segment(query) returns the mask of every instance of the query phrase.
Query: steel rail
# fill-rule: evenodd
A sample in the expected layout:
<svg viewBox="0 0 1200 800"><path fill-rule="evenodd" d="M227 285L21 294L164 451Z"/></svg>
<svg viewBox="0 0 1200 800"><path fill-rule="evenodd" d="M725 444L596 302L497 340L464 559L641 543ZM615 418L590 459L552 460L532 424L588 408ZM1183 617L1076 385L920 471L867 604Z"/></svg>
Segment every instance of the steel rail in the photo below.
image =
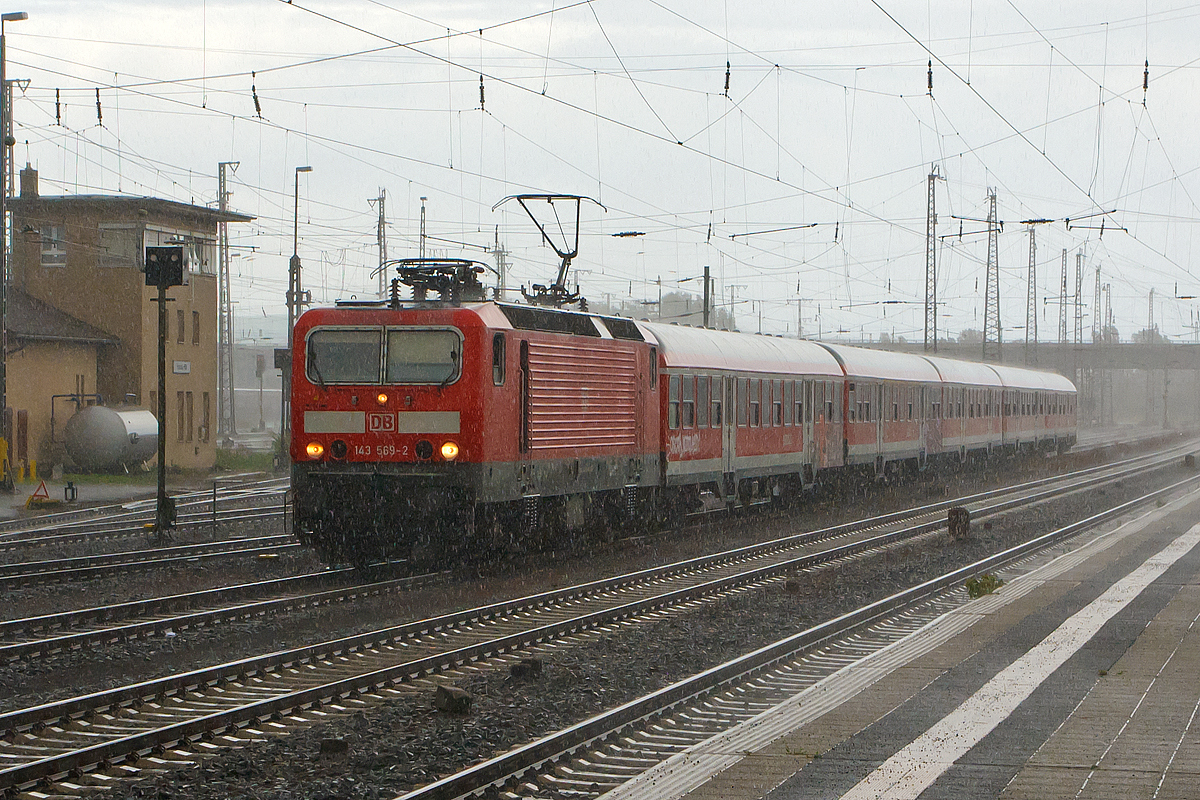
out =
<svg viewBox="0 0 1200 800"><path fill-rule="evenodd" d="M18 534L88 525L96 522L98 516L101 520L134 516L154 507L155 499L151 497L97 505L63 511L58 511L24 519L0 521L0 539ZM235 500L241 498L252 499L265 493L277 494L288 489L287 478L273 478L262 481L252 481L218 487L223 499ZM182 501L184 505L211 503L212 491L207 489L184 492L176 495L177 502ZM137 506L146 506L140 511Z"/></svg>
<svg viewBox="0 0 1200 800"><path fill-rule="evenodd" d="M93 530L54 534L22 539L12 539L0 541L0 552L9 552L26 549L130 537L138 535L150 535L149 521L134 525L100 528ZM217 520L222 526L233 523L254 522L286 516L288 509L286 504L255 508L228 509L220 513ZM212 511L181 515L176 530L182 534L191 528L212 528ZM143 514L143 519L150 520L151 516Z"/></svg>
<svg viewBox="0 0 1200 800"><path fill-rule="evenodd" d="M81 557L78 564L63 564L77 559L69 559L0 566L0 589L6 589L38 585L51 582L74 580L141 569L149 569L181 563L205 561L214 559L274 553L303 547L289 533L200 545L187 545L151 550L139 550L103 556ZM43 569L32 571L20 571L19 566L41 565ZM119 556L131 556L123 559Z"/></svg>
<svg viewBox="0 0 1200 800"><path fill-rule="evenodd" d="M527 780L526 776L623 733L632 726L645 725L736 682L746 682L776 664L818 644L847 633L971 578L1011 563L1110 520L1151 501L1200 482L1200 476L1192 476L1169 486L1152 492L917 585L810 628L555 733L400 796L397 800L455 800L489 789Z"/></svg>
<svg viewBox="0 0 1200 800"><path fill-rule="evenodd" d="M44 656L68 650L95 647L116 641L121 642L209 626L219 623L280 614L292 611L379 596L403 589L412 589L430 580L431 575L420 575L347 586L315 592L269 598L212 609L197 610L169 617L130 622L94 630L63 633L52 637L10 644L0 644L0 663L32 656ZM0 623L0 634L4 624Z"/></svg>
<svg viewBox="0 0 1200 800"><path fill-rule="evenodd" d="M814 554L797 557L677 589L665 590L643 582L642 588L657 592L632 602L573 616L526 630L391 665L302 690L292 690L215 714L120 738L120 744L107 742L0 771L0 785L14 786L103 762L120 754L147 754L158 746L220 726L299 709L365 689L376 692L396 681L401 682L512 652L546 641L695 600L700 597L762 582L782 573L872 549L942 526L940 521L920 524L911 529L881 534ZM505 608L512 612L529 602L528 597L516 603L499 604L361 636L232 663L195 672L0 715L0 728L7 729L6 739L15 740L21 729L35 731L54 719L67 726L82 714L137 714L136 707L151 701L163 713L178 711L184 694L221 691L231 678L247 687L252 679L265 684L271 672L308 666L307 677L315 680L314 665L344 661L364 652L410 648L405 641L426 634L444 640L455 620L499 622ZM584 587L574 587L533 597L543 599L553 595L581 600ZM605 593L630 582L627 575L584 586L604 587ZM1016 500L1001 502L1001 510L1008 510ZM171 709L165 705L171 697L179 699ZM1068 486L1059 491L1074 492L1078 486ZM663 568L641 571L662 574ZM526 607L518 616L532 616ZM258 693L267 687L255 686Z"/></svg>
<svg viewBox="0 0 1200 800"><path fill-rule="evenodd" d="M71 625L106 623L121 612L117 606L47 615L30 620L0 621L0 638L27 630L47 631L50 635L28 641L0 644L0 661L48 655L72 649L102 645L108 642L158 635L166 630L179 630L285 611L306 605L303 594L267 599L168 617L156 616L148 620L142 620L85 631L66 631ZM127 616L157 613L180 602L180 597L136 601L124 605ZM890 515L850 523L858 530L870 529L914 517L915 511L897 520ZM1114 464L1056 477L1051 482L1066 483L1092 473L1104 473L1103 480L1110 480ZM226 596L226 590L217 589L190 594L192 603L204 596L211 601L219 596ZM829 536L839 536L846 532L829 528ZM1122 462L1126 475L1131 468L1127 462ZM1007 490L995 490L988 495L994 497L996 492L1007 493ZM312 573L312 578L333 573ZM1159 462L1168 463L1168 458L1159 457ZM1129 461L1146 461L1146 456ZM1021 485L1021 491L1028 491L1028 485ZM285 578L276 581L292 581L297 579ZM961 503L967 498L961 499L949 502ZM921 511L919 515L928 515L929 511Z"/></svg>
<svg viewBox="0 0 1200 800"><path fill-rule="evenodd" d="M154 516L155 500L137 499L118 504L91 506L85 509L55 513L0 523L0 542L34 540L44 535L53 535L68 531L79 534L101 534L115 524L146 522ZM218 491L218 504L233 505L241 503L252 504L256 501L276 497L288 491L287 485L266 487L255 485L248 487L244 485L237 488L223 488ZM212 509L211 491L176 495L176 509Z"/></svg>

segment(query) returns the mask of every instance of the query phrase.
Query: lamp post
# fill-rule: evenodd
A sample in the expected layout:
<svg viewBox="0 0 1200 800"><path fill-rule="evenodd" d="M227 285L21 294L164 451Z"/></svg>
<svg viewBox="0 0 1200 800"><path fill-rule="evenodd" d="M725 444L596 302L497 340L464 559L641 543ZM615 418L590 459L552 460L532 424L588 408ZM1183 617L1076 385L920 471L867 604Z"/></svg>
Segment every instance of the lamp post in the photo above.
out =
<svg viewBox="0 0 1200 800"><path fill-rule="evenodd" d="M11 493L14 489L11 471L7 419L7 387L6 360L8 340L7 319L8 279L7 249L8 245L7 202L7 179L9 150L16 143L10 132L11 120L11 110L8 106L4 22L27 20L29 15L25 12L0 13L0 135L4 136L0 148L0 192L0 448L3 452L0 464L0 489Z"/></svg>
<svg viewBox="0 0 1200 800"><path fill-rule="evenodd" d="M292 343L292 332L299 309L302 304L301 279L301 263L298 254L298 208L299 174L313 171L311 166L300 166L295 168L293 251L289 264L289 286L287 294L288 318L286 351L288 356L287 363L283 368L282 383L280 439L281 443L281 461L287 451L290 435L290 394Z"/></svg>

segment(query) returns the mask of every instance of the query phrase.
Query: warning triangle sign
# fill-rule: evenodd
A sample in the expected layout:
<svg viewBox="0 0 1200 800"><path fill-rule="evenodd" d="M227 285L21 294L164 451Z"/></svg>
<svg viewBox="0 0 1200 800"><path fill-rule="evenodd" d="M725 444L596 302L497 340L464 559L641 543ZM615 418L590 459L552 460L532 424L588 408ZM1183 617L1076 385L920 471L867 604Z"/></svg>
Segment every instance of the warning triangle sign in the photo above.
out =
<svg viewBox="0 0 1200 800"><path fill-rule="evenodd" d="M31 499L38 498L49 500L49 496L47 488L44 480L41 480L39 486L31 496Z"/></svg>

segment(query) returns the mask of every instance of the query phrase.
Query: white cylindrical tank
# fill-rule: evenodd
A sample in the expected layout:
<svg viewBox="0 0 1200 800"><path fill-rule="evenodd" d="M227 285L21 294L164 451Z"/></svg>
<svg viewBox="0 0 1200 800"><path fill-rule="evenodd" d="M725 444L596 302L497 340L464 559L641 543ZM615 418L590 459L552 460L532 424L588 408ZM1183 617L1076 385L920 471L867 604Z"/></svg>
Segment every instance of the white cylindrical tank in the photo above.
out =
<svg viewBox="0 0 1200 800"><path fill-rule="evenodd" d="M147 410L135 408L115 408L103 406L89 406L81 409L68 421L64 429L64 436L67 453L74 462L85 469L105 469L144 462L155 456L157 451L158 423L154 415Z"/></svg>

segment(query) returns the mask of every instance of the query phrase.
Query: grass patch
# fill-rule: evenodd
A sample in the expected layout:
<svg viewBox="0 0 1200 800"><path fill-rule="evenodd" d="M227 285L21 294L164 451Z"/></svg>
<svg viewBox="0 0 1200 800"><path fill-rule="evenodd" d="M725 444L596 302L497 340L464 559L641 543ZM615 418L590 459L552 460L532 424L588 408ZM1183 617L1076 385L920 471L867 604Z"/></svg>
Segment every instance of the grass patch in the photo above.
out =
<svg viewBox="0 0 1200 800"><path fill-rule="evenodd" d="M157 485L157 474L153 471L134 470L127 473L64 473L62 480L72 482L78 485L128 485L132 486Z"/></svg>
<svg viewBox="0 0 1200 800"><path fill-rule="evenodd" d="M237 472L271 472L274 468L273 459L274 451L259 451L242 448L226 449L218 448L216 454L216 468L219 470Z"/></svg>
<svg viewBox="0 0 1200 800"><path fill-rule="evenodd" d="M971 599L976 599L992 593L1002 586L1004 581L994 574L986 574L975 578L971 578L966 581L965 586Z"/></svg>

